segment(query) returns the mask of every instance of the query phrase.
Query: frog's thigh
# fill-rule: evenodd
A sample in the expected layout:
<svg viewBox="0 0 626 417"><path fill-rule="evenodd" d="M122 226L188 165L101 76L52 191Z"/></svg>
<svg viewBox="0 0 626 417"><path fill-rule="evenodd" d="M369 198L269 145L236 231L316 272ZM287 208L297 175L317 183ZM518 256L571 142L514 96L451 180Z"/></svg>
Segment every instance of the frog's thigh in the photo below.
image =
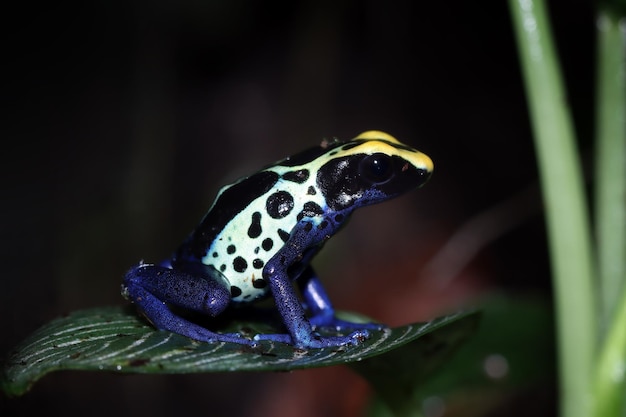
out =
<svg viewBox="0 0 626 417"><path fill-rule="evenodd" d="M214 316L218 315L229 305L231 297L230 291L224 280L214 277L207 273L194 273L153 265L139 265L128 272L125 277L124 283L131 300L139 304L136 296L140 287L162 302L169 303L187 309Z"/></svg>
<svg viewBox="0 0 626 417"><path fill-rule="evenodd" d="M198 311L215 315L221 311L228 302L229 293L224 287L223 283L218 280L207 280L194 275L160 266L150 265L139 265L128 272L125 277L124 284L125 293L137 306L139 311L158 329L171 331L200 341L211 342L231 342L243 344L252 344L250 340L242 338L239 334L220 334L212 332L173 313L164 302L167 302Z"/></svg>

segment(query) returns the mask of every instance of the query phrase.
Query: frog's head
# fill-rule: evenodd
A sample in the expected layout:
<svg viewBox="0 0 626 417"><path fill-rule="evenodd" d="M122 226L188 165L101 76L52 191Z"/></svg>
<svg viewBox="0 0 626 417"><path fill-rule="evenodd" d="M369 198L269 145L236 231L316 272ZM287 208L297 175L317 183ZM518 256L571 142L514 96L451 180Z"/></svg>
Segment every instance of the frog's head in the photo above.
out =
<svg viewBox="0 0 626 417"><path fill-rule="evenodd" d="M384 201L422 186L429 178L433 170L433 162L428 156L400 142L389 134L378 131L366 131L350 141L334 146L326 155L327 159L317 172L317 182L330 208L334 210L351 209Z"/></svg>

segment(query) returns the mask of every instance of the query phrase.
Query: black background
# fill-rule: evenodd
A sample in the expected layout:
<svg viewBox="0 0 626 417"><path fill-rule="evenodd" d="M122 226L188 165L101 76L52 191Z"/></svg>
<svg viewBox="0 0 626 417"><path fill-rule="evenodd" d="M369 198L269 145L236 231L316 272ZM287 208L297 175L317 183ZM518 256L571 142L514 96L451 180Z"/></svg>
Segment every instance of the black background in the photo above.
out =
<svg viewBox="0 0 626 417"><path fill-rule="evenodd" d="M378 301L373 289L388 290L385 276L363 276L372 265L393 275L394 254L401 248L417 254L416 271L467 220L535 184L537 177L531 133L506 1L461 2L360 1L271 3L240 0L205 2L188 0L180 2L93 2L77 5L34 5L7 12L3 50L2 193L2 265L0 299L0 353L5 354L32 331L55 316L74 309L123 303L118 286L125 270L140 259L155 261L167 256L202 217L220 186L271 162L319 142L324 137L350 138L369 128L384 130L433 157L436 174L421 191L361 212L317 259L338 305L380 317L386 307L366 308ZM71 373L48 376L25 397L0 403L12 416L37 411L70 415L181 414L200 411L206 414L253 415L280 403L289 375L223 375L151 377ZM538 211L482 250L465 273L470 295L488 289L549 294L550 286L543 221ZM589 146L592 126L594 20L591 4L584 1L551 1L549 6L583 156ZM316 399L317 415L343 415L345 410L324 396ZM387 319L398 324L427 318L409 312ZM441 302L447 309L469 297L460 296ZM434 304L423 316L445 310ZM312 380L325 374L311 370Z"/></svg>

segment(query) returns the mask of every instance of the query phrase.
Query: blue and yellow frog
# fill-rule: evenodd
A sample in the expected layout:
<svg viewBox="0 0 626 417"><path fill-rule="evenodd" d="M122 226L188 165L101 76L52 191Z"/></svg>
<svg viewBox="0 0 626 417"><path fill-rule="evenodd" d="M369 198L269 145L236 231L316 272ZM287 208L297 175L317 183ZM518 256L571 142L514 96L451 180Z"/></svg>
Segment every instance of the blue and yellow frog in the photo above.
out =
<svg viewBox="0 0 626 417"><path fill-rule="evenodd" d="M369 337L369 330L385 327L375 323L353 323L337 319L334 309L310 262L326 241L342 227L355 209L390 199L421 186L427 181L433 170L433 163L428 156L400 142L390 135L379 131L367 131L348 141L325 141L319 146L286 158L255 173L221 189L211 207L198 226L170 259L159 264L140 263L126 273L121 291L156 328L173 332L204 342L230 342L252 345L261 340L281 342L305 349L358 344ZM251 339L238 334L216 333L175 313L171 306L215 317L232 305L253 302L272 295L286 329L285 334L260 334ZM328 327L344 335L323 337L314 330ZM302 293L302 300L297 296L293 281L298 283Z"/></svg>

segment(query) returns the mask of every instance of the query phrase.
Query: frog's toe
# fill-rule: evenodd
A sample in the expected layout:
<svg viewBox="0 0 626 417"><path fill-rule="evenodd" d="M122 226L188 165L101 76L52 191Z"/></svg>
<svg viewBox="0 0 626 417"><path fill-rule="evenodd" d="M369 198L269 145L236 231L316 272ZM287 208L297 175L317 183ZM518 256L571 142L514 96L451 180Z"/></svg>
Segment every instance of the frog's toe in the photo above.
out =
<svg viewBox="0 0 626 417"><path fill-rule="evenodd" d="M290 335L288 334L258 334L254 336L253 340L256 341L270 341L284 343L288 344L292 344L292 339Z"/></svg>
<svg viewBox="0 0 626 417"><path fill-rule="evenodd" d="M365 329L361 329L350 334L349 336L351 345L357 345L365 341L366 340L371 336L369 331Z"/></svg>
<svg viewBox="0 0 626 417"><path fill-rule="evenodd" d="M352 346L356 346L362 343L370 337L370 332L364 328L353 332L345 336L340 336L318 337L314 338L308 342L306 347L322 348L331 347Z"/></svg>

